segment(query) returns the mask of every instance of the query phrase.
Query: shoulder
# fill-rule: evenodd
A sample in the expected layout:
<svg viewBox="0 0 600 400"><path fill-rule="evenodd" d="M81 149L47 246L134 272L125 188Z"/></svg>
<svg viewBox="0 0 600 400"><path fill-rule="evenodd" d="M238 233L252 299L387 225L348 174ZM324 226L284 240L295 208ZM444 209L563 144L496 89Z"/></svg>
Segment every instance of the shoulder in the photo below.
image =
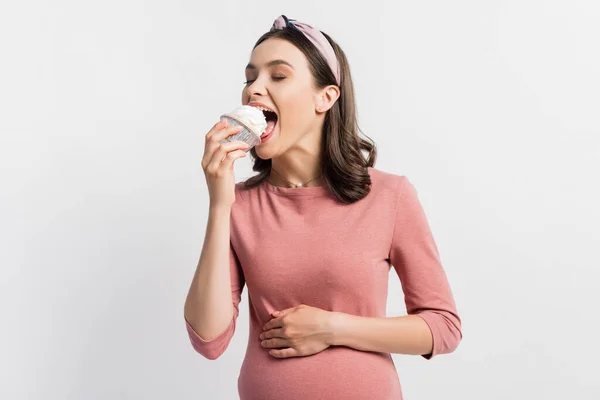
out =
<svg viewBox="0 0 600 400"><path fill-rule="evenodd" d="M369 196L372 200L373 206L383 214L390 215L396 213L402 202L410 193L410 183L407 176L385 171L372 167L368 167L369 174L371 178L371 192Z"/></svg>
<svg viewBox="0 0 600 400"><path fill-rule="evenodd" d="M239 203L245 201L247 194L245 193L248 189L244 188L245 181L241 181L236 183L235 184L235 189L236 203Z"/></svg>
<svg viewBox="0 0 600 400"><path fill-rule="evenodd" d="M386 189L393 192L397 197L401 194L410 183L407 176L393 173L385 171L372 167L368 167L369 174L371 178L373 187L385 188Z"/></svg>
<svg viewBox="0 0 600 400"><path fill-rule="evenodd" d="M255 193L261 190L260 185L256 185L252 187L246 187L246 181L251 178L246 178L248 179L240 181L235 183L235 187L236 203L245 203L252 200L248 200L256 197Z"/></svg>

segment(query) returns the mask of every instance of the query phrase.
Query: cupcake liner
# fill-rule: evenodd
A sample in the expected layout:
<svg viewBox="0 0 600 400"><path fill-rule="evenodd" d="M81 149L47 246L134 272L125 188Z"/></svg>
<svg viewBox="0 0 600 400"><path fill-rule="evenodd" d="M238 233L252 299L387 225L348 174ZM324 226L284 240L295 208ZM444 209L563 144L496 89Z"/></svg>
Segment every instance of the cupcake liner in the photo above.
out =
<svg viewBox="0 0 600 400"><path fill-rule="evenodd" d="M247 143L251 147L245 150L247 152L253 147L261 143L260 138L255 134L245 125L236 119L228 115L222 115L220 120L227 119L229 126L242 126L243 128L239 133L229 136L221 140L220 143L230 142L237 141L241 141Z"/></svg>

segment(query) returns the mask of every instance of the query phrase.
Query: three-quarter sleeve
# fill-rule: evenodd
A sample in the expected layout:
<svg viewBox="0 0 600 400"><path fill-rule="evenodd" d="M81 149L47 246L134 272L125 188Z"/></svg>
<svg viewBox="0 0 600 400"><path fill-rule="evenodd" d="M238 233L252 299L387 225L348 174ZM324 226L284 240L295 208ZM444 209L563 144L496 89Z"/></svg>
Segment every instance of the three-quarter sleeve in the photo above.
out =
<svg viewBox="0 0 600 400"><path fill-rule="evenodd" d="M431 331L433 339L433 349L431 353L421 355L426 359L430 359L438 354L450 353L455 350L462 338L461 323L446 274L441 263L439 253L423 208L419 200L417 191L406 176L399 176L398 189L398 199L389 258L401 281L407 313L417 315L425 320Z"/></svg>
<svg viewBox="0 0 600 400"><path fill-rule="evenodd" d="M230 269L231 288L233 307L233 314L232 319L227 327L216 337L212 339L206 340L197 333L186 318L184 317L189 338L194 349L200 354L208 359L213 360L222 355L227 348L235 332L237 318L239 314L239 305L245 281L239 260L230 241L229 263Z"/></svg>

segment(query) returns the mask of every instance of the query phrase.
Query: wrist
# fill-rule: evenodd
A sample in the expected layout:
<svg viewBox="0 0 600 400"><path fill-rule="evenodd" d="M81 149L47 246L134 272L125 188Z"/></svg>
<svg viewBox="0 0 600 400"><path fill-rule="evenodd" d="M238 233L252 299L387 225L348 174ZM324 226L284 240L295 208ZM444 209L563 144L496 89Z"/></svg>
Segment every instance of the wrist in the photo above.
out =
<svg viewBox="0 0 600 400"><path fill-rule="evenodd" d="M329 344L332 345L342 345L342 341L344 329L347 324L347 319L350 315L340 312L331 312L329 320L329 331L330 335Z"/></svg>
<svg viewBox="0 0 600 400"><path fill-rule="evenodd" d="M225 213L227 214L231 212L232 207L231 205L223 204L216 204L211 203L210 205L209 203L209 212L214 213Z"/></svg>

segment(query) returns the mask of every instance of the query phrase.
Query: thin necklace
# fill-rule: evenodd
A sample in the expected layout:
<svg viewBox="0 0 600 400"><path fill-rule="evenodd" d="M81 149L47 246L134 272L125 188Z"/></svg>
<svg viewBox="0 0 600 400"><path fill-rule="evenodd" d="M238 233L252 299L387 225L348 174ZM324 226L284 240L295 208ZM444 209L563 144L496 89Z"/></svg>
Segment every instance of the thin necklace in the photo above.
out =
<svg viewBox="0 0 600 400"><path fill-rule="evenodd" d="M295 184L295 183L289 181L275 170L271 167L271 171L272 169L274 172L285 180L292 185L294 186L291 186L297 188L305 186L306 184L322 176L323 175L320 175L306 182L302 183ZM268 181L268 178L267 179Z"/></svg>

